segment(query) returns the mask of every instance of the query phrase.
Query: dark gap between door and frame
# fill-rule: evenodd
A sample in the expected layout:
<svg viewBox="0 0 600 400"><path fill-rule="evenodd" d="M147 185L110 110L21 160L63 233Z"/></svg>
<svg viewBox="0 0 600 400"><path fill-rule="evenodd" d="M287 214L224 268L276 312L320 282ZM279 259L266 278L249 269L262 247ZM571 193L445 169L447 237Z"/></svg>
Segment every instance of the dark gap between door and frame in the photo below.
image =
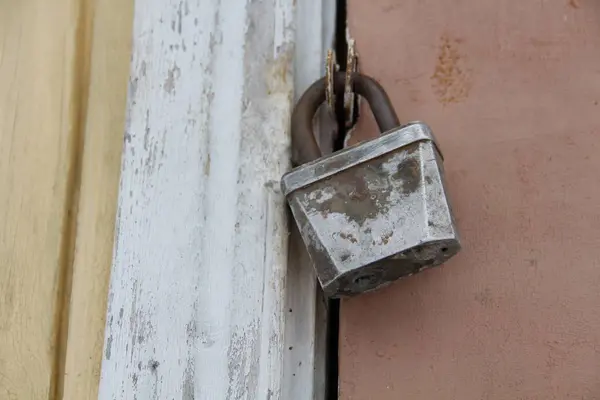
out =
<svg viewBox="0 0 600 400"><path fill-rule="evenodd" d="M326 374L325 400L337 400L339 388L339 335L340 303L339 299L328 299L326 358L325 362ZM346 0L336 0L336 13L334 45L334 49L339 66L342 71L346 70L347 62L346 58L348 50L348 46L346 34L347 3ZM344 95L336 95L336 102L335 106L339 132L336 140L333 145L333 152L343 148L346 134L344 106Z"/></svg>

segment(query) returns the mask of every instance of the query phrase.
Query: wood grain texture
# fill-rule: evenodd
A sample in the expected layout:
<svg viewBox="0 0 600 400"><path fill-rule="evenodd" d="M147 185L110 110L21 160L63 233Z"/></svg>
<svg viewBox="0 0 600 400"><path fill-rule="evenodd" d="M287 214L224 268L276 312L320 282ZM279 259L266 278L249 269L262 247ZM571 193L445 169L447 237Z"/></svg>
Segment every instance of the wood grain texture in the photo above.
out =
<svg viewBox="0 0 600 400"><path fill-rule="evenodd" d="M130 44L133 16L133 0L97 0L87 8L89 26L89 49L84 55L88 57L89 75L85 97L86 103L84 119L81 125L82 135L78 204L72 261L72 280L70 297L64 305L66 346L64 353L64 375L58 398L69 399L97 399L103 346L107 298L114 237L114 230L125 121L126 100L130 61Z"/></svg>
<svg viewBox="0 0 600 400"><path fill-rule="evenodd" d="M85 0L53 2L26 0L20 2L0 1L0 229L0 399L92 399L97 397L112 246L122 139L129 58L128 40L131 27L131 1Z"/></svg>
<svg viewBox="0 0 600 400"><path fill-rule="evenodd" d="M376 0L369 3L351 0L349 4L349 26L360 54L361 70L379 80L388 92L402 121L422 120L430 125L443 150L449 189L464 250L443 268L416 275L378 292L348 300L342 303L340 367L342 399L458 399L465 400L544 399L600 399L598 368L600 364L600 204L598 200L600 79L600 4L596 1L491 1ZM355 137L377 134L370 113L362 111Z"/></svg>
<svg viewBox="0 0 600 400"><path fill-rule="evenodd" d="M79 22L79 5L74 0L52 3L41 0L0 1L0 281L0 399L49 399L56 389L55 368L61 310L61 297L64 291L64 267L70 251L63 235L69 230L69 213L72 206L72 181L79 109L79 76L76 72L78 44L74 34Z"/></svg>
<svg viewBox="0 0 600 400"><path fill-rule="evenodd" d="M135 7L132 69L129 88L128 112L115 241L99 399L281 399L284 349L285 289L288 231L284 199L279 189L279 178L289 167L289 117L292 104L293 0L273 2L138 0Z"/></svg>

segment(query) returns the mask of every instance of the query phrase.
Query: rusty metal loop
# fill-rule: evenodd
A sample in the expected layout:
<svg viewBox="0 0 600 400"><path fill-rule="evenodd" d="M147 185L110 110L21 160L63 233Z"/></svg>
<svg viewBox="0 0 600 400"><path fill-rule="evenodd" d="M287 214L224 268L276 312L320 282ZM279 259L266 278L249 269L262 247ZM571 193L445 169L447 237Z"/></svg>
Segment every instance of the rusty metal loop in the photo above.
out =
<svg viewBox="0 0 600 400"><path fill-rule="evenodd" d="M306 163L321 157L322 153L318 145L312 129L312 120L318 109L326 98L326 80L324 76L315 82L304 92L293 111L291 119L292 151L292 164L296 166ZM359 73L354 73L351 77L353 91L365 98L368 102L379 128L382 133L398 127L400 123L388 95L380 84L372 78ZM343 93L344 89L346 76L344 71L335 72L335 93Z"/></svg>

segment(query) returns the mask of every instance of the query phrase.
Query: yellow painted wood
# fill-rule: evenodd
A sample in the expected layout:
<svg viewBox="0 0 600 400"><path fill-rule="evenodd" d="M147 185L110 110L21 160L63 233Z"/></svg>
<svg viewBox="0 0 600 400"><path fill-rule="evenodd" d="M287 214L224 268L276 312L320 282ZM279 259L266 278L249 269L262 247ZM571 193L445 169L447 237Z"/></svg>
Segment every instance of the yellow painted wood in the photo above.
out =
<svg viewBox="0 0 600 400"><path fill-rule="evenodd" d="M80 399L97 397L108 276L112 249L114 217L124 118L126 83L129 60L128 46L131 26L131 1L101 0L94 1L76 0L0 0L0 399Z"/></svg>
<svg viewBox="0 0 600 400"><path fill-rule="evenodd" d="M57 327L63 274L62 265L66 255L63 238L67 225L68 209L71 205L70 182L77 113L75 65L76 42L73 34L78 20L75 4L69 1L53 2L42 0L2 1L0 6L0 128L0 399L47 399L53 393L53 369L55 362Z"/></svg>
<svg viewBox="0 0 600 400"><path fill-rule="evenodd" d="M97 0L91 18L93 22L91 42L89 92L83 142L83 154L73 269L73 282L69 308L69 322L64 383L64 399L97 399L105 324L106 304L111 263L119 178L125 121L127 82L129 74L130 42L133 14L133 0Z"/></svg>

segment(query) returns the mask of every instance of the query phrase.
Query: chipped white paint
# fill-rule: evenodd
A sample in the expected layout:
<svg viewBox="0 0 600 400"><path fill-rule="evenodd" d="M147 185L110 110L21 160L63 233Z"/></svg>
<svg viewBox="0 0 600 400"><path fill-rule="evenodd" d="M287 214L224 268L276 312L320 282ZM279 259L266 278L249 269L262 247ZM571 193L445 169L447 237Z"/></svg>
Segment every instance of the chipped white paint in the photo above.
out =
<svg viewBox="0 0 600 400"><path fill-rule="evenodd" d="M287 280L287 310L285 336L284 388L282 400L323 400L325 395L326 307L304 244L295 225L292 221L290 241L290 250ZM335 17L335 1L327 0L297 1L296 12L296 35L294 69L295 98L298 99L305 89L324 74L325 66L324 62L327 51L333 44ZM326 138L320 142L330 147L332 143ZM330 127L324 127L325 132Z"/></svg>
<svg viewBox="0 0 600 400"><path fill-rule="evenodd" d="M299 370L291 372L298 351L315 352L315 285L309 268L296 268L289 275L287 284L293 294L285 301L288 229L285 202L279 190L279 178L289 167L289 117L293 101L294 11L293 0L259 1L220 0L136 0L133 55L118 216L99 399L104 400L118 399L310 399L314 388L314 355L309 353ZM321 18L316 19L319 29L303 28L307 38L319 37ZM321 54L310 54L310 65L319 65ZM283 326L287 314L295 315L289 321L298 331ZM302 74L306 81L317 77L319 73ZM284 346L284 331L291 332ZM297 371L299 380L290 381Z"/></svg>

